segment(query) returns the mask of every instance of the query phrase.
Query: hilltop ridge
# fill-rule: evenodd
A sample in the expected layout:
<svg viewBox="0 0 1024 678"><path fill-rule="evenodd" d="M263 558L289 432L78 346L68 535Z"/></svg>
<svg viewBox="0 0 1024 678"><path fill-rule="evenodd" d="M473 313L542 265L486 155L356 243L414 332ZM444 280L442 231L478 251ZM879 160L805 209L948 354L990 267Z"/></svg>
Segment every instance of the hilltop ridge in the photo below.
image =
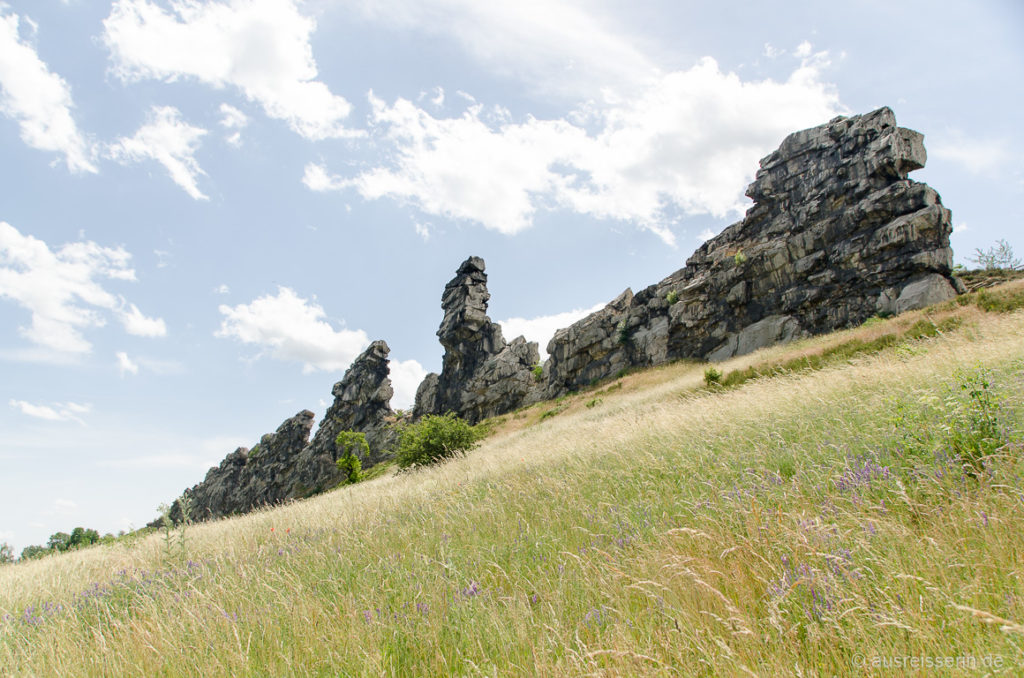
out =
<svg viewBox="0 0 1024 678"><path fill-rule="evenodd" d="M897 126L893 111L885 106L867 114L832 119L829 123L789 135L778 149L761 160L755 179L745 193L755 201L742 219L703 244L677 272L636 293L628 288L603 308L555 334L546 348L551 357L541 366L537 345L520 336L508 342L486 311L490 297L483 258L467 257L443 290L441 305L444 315L437 333L444 352L441 374L428 374L418 389L413 413L400 416L391 409L387 343L376 340L353 364L333 390L335 399L311 442L313 413L303 409L252 449L238 448L189 491L194 519L218 517L313 494L338 484L336 434L344 429L364 432L370 445L364 468L387 459L396 437L395 424L449 411L474 423L542 400L559 397L632 368L654 366L680 359L720 361L778 343L858 325L871 316L901 313L955 297L965 289L952 274L951 216L936 190L907 176L927 162L922 133ZM170 517L181 519L180 504L174 503Z"/></svg>

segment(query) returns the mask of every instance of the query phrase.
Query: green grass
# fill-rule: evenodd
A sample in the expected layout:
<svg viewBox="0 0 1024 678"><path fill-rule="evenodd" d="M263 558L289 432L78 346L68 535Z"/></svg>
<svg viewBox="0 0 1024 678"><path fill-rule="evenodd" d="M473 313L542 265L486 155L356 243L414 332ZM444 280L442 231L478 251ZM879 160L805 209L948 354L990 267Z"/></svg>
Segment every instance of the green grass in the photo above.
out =
<svg viewBox="0 0 1024 678"><path fill-rule="evenodd" d="M279 676L604 675L875 675L870 662L897 657L999 658L1004 676L1024 671L1024 439L1024 314L976 312L934 334L911 317L730 361L722 366L727 374L765 363L787 366L731 389L704 389L702 365L678 365L631 375L628 383L600 392L601 407L585 407L596 394L561 400L561 415L523 429L496 428L477 450L438 467L371 480L282 508L187 528L186 553L165 559L158 536L0 568L0 668L13 675ZM824 355L812 370L797 365L811 353Z"/></svg>

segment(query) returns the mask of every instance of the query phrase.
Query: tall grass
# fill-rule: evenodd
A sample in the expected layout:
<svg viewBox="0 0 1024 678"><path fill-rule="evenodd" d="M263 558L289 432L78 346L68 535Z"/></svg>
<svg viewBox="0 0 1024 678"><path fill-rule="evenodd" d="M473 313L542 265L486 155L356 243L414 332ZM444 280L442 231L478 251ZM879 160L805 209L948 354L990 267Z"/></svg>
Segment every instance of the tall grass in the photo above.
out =
<svg viewBox="0 0 1024 678"><path fill-rule="evenodd" d="M0 673L16 675L274 676L287 675L863 675L884 671L871 664L905 658L998 662L1007 676L1024 671L1024 529L1024 314L971 318L955 331L811 371L785 373L719 392L702 390L703 366L678 365L630 377L630 386L605 392L593 407L574 406L525 428L501 429L468 457L408 474L379 478L298 503L216 523L190 526L185 552L166 548L156 537L0 568ZM782 359L836 340L824 338L724 364L730 372L767 359Z"/></svg>

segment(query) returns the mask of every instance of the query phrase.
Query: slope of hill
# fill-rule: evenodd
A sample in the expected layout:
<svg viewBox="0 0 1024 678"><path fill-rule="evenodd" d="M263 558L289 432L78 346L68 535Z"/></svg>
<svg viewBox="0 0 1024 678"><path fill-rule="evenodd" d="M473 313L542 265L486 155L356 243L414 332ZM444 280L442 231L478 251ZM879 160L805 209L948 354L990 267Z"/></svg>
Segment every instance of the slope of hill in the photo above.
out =
<svg viewBox="0 0 1024 678"><path fill-rule="evenodd" d="M277 508L0 569L0 673L15 675L666 675L859 675L902 668L946 666L1015 674L1024 668L1024 585L1020 580L1024 538L1024 282L842 332L779 346L717 364L720 386L698 364L678 363L635 373L579 394L505 415L478 449L442 466L377 479Z"/></svg>

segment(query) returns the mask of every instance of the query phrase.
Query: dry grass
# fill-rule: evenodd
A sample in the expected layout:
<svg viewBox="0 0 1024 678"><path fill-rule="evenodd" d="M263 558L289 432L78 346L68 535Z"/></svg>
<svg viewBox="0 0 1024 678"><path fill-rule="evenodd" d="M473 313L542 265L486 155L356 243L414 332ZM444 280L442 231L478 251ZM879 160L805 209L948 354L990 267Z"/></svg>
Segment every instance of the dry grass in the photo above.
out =
<svg viewBox="0 0 1024 678"><path fill-rule="evenodd" d="M418 472L381 478L277 509L186 529L184 548L155 536L2 568L0 578L0 651L0 667L14 675L861 675L881 656L1000 657L1006 676L1022 671L1024 500L1021 430L1024 423L1024 313L991 315L966 305L940 311L963 314L958 331L820 370L751 381L739 389L707 392L701 366L678 364L624 377L621 388L574 395L562 412L538 422L543 404L507 421L470 456ZM959 412L968 422L973 401L965 388L985 375L997 397L1003 441L978 473L947 454ZM885 328L877 325L773 349L724 363L725 371L815 350ZM912 315L886 322L912 324Z"/></svg>

